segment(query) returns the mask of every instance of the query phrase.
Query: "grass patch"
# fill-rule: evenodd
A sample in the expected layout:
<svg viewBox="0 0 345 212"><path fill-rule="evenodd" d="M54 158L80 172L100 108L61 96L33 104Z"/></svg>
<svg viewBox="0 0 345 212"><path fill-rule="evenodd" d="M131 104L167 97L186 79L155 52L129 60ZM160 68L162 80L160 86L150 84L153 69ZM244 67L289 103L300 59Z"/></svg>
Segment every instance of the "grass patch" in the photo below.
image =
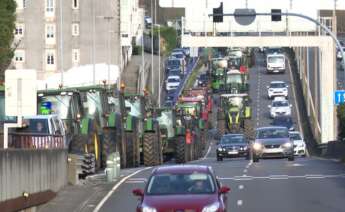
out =
<svg viewBox="0 0 345 212"><path fill-rule="evenodd" d="M186 84L185 89L189 89L192 88L198 76L199 72L203 65L203 62L200 60L199 60L196 67L192 72Z"/></svg>
<svg viewBox="0 0 345 212"><path fill-rule="evenodd" d="M171 27L161 26L160 29L161 41L162 49L162 53L165 55L169 55L172 51L173 49L177 47L177 33L175 28ZM156 37L158 37L158 27L154 27L153 30L153 35Z"/></svg>

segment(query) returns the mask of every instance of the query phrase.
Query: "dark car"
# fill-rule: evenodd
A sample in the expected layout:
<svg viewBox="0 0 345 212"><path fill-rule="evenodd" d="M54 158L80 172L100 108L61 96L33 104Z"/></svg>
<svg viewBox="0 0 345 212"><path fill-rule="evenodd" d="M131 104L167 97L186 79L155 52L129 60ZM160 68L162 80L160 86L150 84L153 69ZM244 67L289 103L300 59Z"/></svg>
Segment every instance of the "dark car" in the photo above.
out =
<svg viewBox="0 0 345 212"><path fill-rule="evenodd" d="M242 134L226 134L222 136L221 140L220 140L216 151L217 155L217 161L222 161L224 157L225 158L236 157L246 157L249 161L250 157L249 151L250 152L249 144L244 135Z"/></svg>
<svg viewBox="0 0 345 212"><path fill-rule="evenodd" d="M285 127L263 127L257 129L256 132L255 142L253 144L251 149L253 150L253 162L258 162L260 158L275 158L277 157L288 158L289 162L294 160L294 154L293 143L290 139L288 129Z"/></svg>
<svg viewBox="0 0 345 212"><path fill-rule="evenodd" d="M166 71L168 72L173 69L180 69L181 67L181 60L177 59L169 59L166 64Z"/></svg>
<svg viewBox="0 0 345 212"><path fill-rule="evenodd" d="M168 76L181 76L182 74L181 69L179 68L177 69L172 69L168 71Z"/></svg>
<svg viewBox="0 0 345 212"><path fill-rule="evenodd" d="M198 86L204 87L208 85L208 82L209 78L207 74L201 74L198 79Z"/></svg>
<svg viewBox="0 0 345 212"><path fill-rule="evenodd" d="M148 211L153 212L182 211L184 212L191 211L195 212L208 211L224 212L228 210L226 203L227 203L227 193L231 190L227 187L221 186L214 173L211 167L207 166L191 165L180 165L178 166L167 166L154 169L146 185L145 190L137 189L133 190L133 194L140 197L140 201L137 207L137 212L141 212Z"/></svg>
<svg viewBox="0 0 345 212"><path fill-rule="evenodd" d="M289 131L293 131L294 129L294 124L291 116L276 116L273 120L272 124L273 126L277 126L286 127Z"/></svg>

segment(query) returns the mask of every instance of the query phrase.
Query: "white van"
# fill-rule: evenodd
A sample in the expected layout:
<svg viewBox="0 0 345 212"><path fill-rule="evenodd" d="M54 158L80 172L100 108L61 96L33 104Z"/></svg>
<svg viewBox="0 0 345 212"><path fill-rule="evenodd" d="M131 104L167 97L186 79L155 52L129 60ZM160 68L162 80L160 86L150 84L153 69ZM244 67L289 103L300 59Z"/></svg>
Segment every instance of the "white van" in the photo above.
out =
<svg viewBox="0 0 345 212"><path fill-rule="evenodd" d="M284 73L286 68L285 67L285 55L283 54L273 53L275 54L271 54L267 55L267 73Z"/></svg>

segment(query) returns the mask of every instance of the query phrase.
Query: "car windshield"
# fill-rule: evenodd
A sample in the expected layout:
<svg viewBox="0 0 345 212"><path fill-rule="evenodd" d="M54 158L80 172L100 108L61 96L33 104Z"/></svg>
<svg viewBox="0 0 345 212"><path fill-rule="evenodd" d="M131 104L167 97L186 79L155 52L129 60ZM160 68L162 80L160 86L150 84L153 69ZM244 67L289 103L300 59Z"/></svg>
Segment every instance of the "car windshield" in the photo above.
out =
<svg viewBox="0 0 345 212"><path fill-rule="evenodd" d="M270 86L270 88L285 88L286 87L285 83L271 83Z"/></svg>
<svg viewBox="0 0 345 212"><path fill-rule="evenodd" d="M231 74L227 75L227 83L242 83L242 78L240 74Z"/></svg>
<svg viewBox="0 0 345 212"><path fill-rule="evenodd" d="M40 98L39 103L39 114L44 115L52 114L56 114L62 119L67 119L68 117L72 96L64 95L65 96L55 95L51 96L44 96Z"/></svg>
<svg viewBox="0 0 345 212"><path fill-rule="evenodd" d="M180 66L180 61L178 60L169 60L168 62L168 66L176 67Z"/></svg>
<svg viewBox="0 0 345 212"><path fill-rule="evenodd" d="M282 56L271 56L273 57L268 57L268 63L284 63L285 62L285 58Z"/></svg>
<svg viewBox="0 0 345 212"><path fill-rule="evenodd" d="M210 194L215 192L216 190L215 184L213 178L210 174L194 172L190 173L186 173L166 174L160 174L152 176L150 179L145 192L149 195L161 195L192 194Z"/></svg>
<svg viewBox="0 0 345 212"><path fill-rule="evenodd" d="M27 119L23 121L27 123L27 127L21 128L17 128L16 131L22 133L34 133L45 134L49 134L48 125L48 119Z"/></svg>
<svg viewBox="0 0 345 212"><path fill-rule="evenodd" d="M238 135L234 136L235 135L228 136L230 135L226 135L224 136L223 136L220 142L220 144L232 144L241 143L245 143L245 140L243 136L242 135Z"/></svg>
<svg viewBox="0 0 345 212"><path fill-rule="evenodd" d="M171 83L180 82L180 79L178 78L168 78L168 82Z"/></svg>
<svg viewBox="0 0 345 212"><path fill-rule="evenodd" d="M288 135L288 130L285 128L269 128L267 129L261 129L257 131L256 138L259 139L276 138L286 138L290 135Z"/></svg>
<svg viewBox="0 0 345 212"><path fill-rule="evenodd" d="M173 57L178 58L180 59L184 57L185 56L181 53L176 53L172 54Z"/></svg>
<svg viewBox="0 0 345 212"><path fill-rule="evenodd" d="M292 133L289 135L292 140L302 140L302 139L299 133Z"/></svg>
<svg viewBox="0 0 345 212"><path fill-rule="evenodd" d="M168 75L172 76L176 76L180 75L180 71L169 71L169 74Z"/></svg>
<svg viewBox="0 0 345 212"><path fill-rule="evenodd" d="M285 107L289 106L288 102L286 101L273 101L272 104L273 107Z"/></svg>

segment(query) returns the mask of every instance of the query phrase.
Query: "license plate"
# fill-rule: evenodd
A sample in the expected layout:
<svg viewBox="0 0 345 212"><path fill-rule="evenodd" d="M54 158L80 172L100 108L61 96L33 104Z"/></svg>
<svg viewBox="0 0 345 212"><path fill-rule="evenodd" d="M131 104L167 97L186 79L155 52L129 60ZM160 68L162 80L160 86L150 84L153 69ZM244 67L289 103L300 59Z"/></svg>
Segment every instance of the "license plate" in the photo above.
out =
<svg viewBox="0 0 345 212"><path fill-rule="evenodd" d="M232 155L237 154L238 154L238 151L229 151L228 154Z"/></svg>
<svg viewBox="0 0 345 212"><path fill-rule="evenodd" d="M279 70L277 69L275 69L274 72L279 72Z"/></svg>
<svg viewBox="0 0 345 212"><path fill-rule="evenodd" d="M274 149L267 149L266 148L265 153L278 153L282 152L282 150L278 148Z"/></svg>

